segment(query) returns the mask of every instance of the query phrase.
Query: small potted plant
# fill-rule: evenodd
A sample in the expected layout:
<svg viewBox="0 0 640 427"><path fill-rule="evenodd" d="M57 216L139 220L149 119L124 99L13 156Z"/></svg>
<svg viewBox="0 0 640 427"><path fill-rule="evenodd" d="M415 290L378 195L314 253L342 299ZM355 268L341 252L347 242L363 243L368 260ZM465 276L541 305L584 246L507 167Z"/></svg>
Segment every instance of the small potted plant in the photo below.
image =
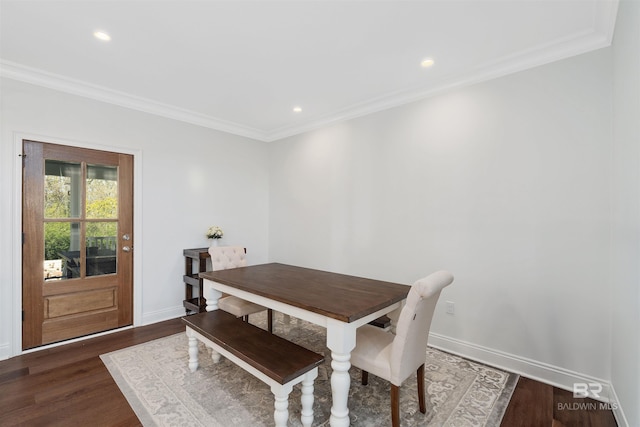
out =
<svg viewBox="0 0 640 427"><path fill-rule="evenodd" d="M212 226L210 227L209 227L206 233L207 238L211 240L211 246L216 246L218 245L218 241L222 238L224 234L222 229L218 226Z"/></svg>

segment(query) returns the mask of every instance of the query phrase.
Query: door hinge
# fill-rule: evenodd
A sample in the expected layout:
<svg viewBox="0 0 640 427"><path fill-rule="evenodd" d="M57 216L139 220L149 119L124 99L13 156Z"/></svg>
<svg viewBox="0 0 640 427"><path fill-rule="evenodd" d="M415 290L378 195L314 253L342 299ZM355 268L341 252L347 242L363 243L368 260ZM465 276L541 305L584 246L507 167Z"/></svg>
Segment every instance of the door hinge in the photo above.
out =
<svg viewBox="0 0 640 427"><path fill-rule="evenodd" d="M22 243L24 246L25 242L25 234L26 233L22 232Z"/></svg>
<svg viewBox="0 0 640 427"><path fill-rule="evenodd" d="M26 311L22 310L22 320L24 323L25 319L25 312Z"/></svg>

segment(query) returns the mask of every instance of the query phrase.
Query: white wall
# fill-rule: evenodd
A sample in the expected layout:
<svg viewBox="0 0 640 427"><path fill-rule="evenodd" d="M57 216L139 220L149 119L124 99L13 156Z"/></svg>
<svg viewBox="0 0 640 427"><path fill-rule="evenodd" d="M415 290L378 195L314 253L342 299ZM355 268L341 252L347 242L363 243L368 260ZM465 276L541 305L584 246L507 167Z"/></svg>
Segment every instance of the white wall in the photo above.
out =
<svg viewBox="0 0 640 427"><path fill-rule="evenodd" d="M640 3L623 0L619 6L613 49L614 65L614 161L612 195L613 204L612 293L612 379L618 399L625 410L628 425L640 427L640 214Z"/></svg>
<svg viewBox="0 0 640 427"><path fill-rule="evenodd" d="M605 49L470 87L270 144L270 259L409 284L440 268L451 270L457 280L444 292L432 328L440 345L569 388L576 378L610 379L610 241L612 125L611 49ZM455 302L456 315L446 315L441 305L444 300Z"/></svg>
<svg viewBox="0 0 640 427"><path fill-rule="evenodd" d="M14 141L16 132L43 135L53 142L60 140L75 141L98 148L123 149L138 153L142 160L141 164L138 200L142 203L133 209L141 215L141 228L136 230L134 249L141 258L135 272L140 280L134 286L142 289L142 317L135 322L148 323L182 314L184 260L181 249L207 246L206 229L211 225L220 225L225 232L224 243L245 245L248 249L250 263L261 263L268 259L267 245L268 233L268 186L267 147L264 143L211 130L7 79L2 79L2 112L0 142L0 201L0 214L0 358L18 353L20 348L10 348L19 308L13 303L20 288L20 278L13 273L20 260L20 254L13 251L20 230L14 230L14 212L18 212L13 203L15 192L20 192L20 184L13 169L19 162Z"/></svg>
<svg viewBox="0 0 640 427"><path fill-rule="evenodd" d="M567 388L577 378L611 381L630 425L640 425L639 318L640 124L639 47L640 10L638 4L622 1L613 49L605 49L273 143L266 144L5 79L2 83L0 131L0 324L0 359L20 351L11 347L18 307L13 304L20 285L15 266L21 259L15 250L18 181L16 175L15 132L79 142L85 145L130 150L140 154L142 228L137 231L136 249L144 248L139 266L143 300L143 323L179 315L182 309L182 248L207 245L202 232L215 223L226 229L226 243L247 245L252 264L272 260L408 283L437 269L446 267L457 277L441 298L456 303L455 317L438 308L432 330L436 344Z"/></svg>

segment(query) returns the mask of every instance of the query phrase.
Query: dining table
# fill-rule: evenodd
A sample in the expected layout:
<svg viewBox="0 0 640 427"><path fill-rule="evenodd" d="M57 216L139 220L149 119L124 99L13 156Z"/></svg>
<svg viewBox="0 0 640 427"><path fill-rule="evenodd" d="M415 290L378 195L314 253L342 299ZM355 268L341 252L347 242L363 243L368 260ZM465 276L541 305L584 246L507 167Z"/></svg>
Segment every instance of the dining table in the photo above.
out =
<svg viewBox="0 0 640 427"><path fill-rule="evenodd" d="M243 299L326 328L326 344L331 353L331 377L332 403L330 421L331 427L346 427L350 425L348 402L350 383L351 351L355 348L357 328L402 307L410 288L408 285L279 263L262 264L200 273L203 283L203 289L207 311L217 310L220 297L224 294L233 295Z"/></svg>

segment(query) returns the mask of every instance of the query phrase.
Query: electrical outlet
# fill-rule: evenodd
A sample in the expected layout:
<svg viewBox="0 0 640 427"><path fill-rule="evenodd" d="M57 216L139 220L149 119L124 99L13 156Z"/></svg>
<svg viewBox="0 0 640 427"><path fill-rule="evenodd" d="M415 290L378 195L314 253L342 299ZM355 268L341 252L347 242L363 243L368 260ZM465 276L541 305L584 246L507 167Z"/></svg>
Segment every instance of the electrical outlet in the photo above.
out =
<svg viewBox="0 0 640 427"><path fill-rule="evenodd" d="M455 307L454 302L450 301L446 301L446 313L449 314L454 315L455 313Z"/></svg>

